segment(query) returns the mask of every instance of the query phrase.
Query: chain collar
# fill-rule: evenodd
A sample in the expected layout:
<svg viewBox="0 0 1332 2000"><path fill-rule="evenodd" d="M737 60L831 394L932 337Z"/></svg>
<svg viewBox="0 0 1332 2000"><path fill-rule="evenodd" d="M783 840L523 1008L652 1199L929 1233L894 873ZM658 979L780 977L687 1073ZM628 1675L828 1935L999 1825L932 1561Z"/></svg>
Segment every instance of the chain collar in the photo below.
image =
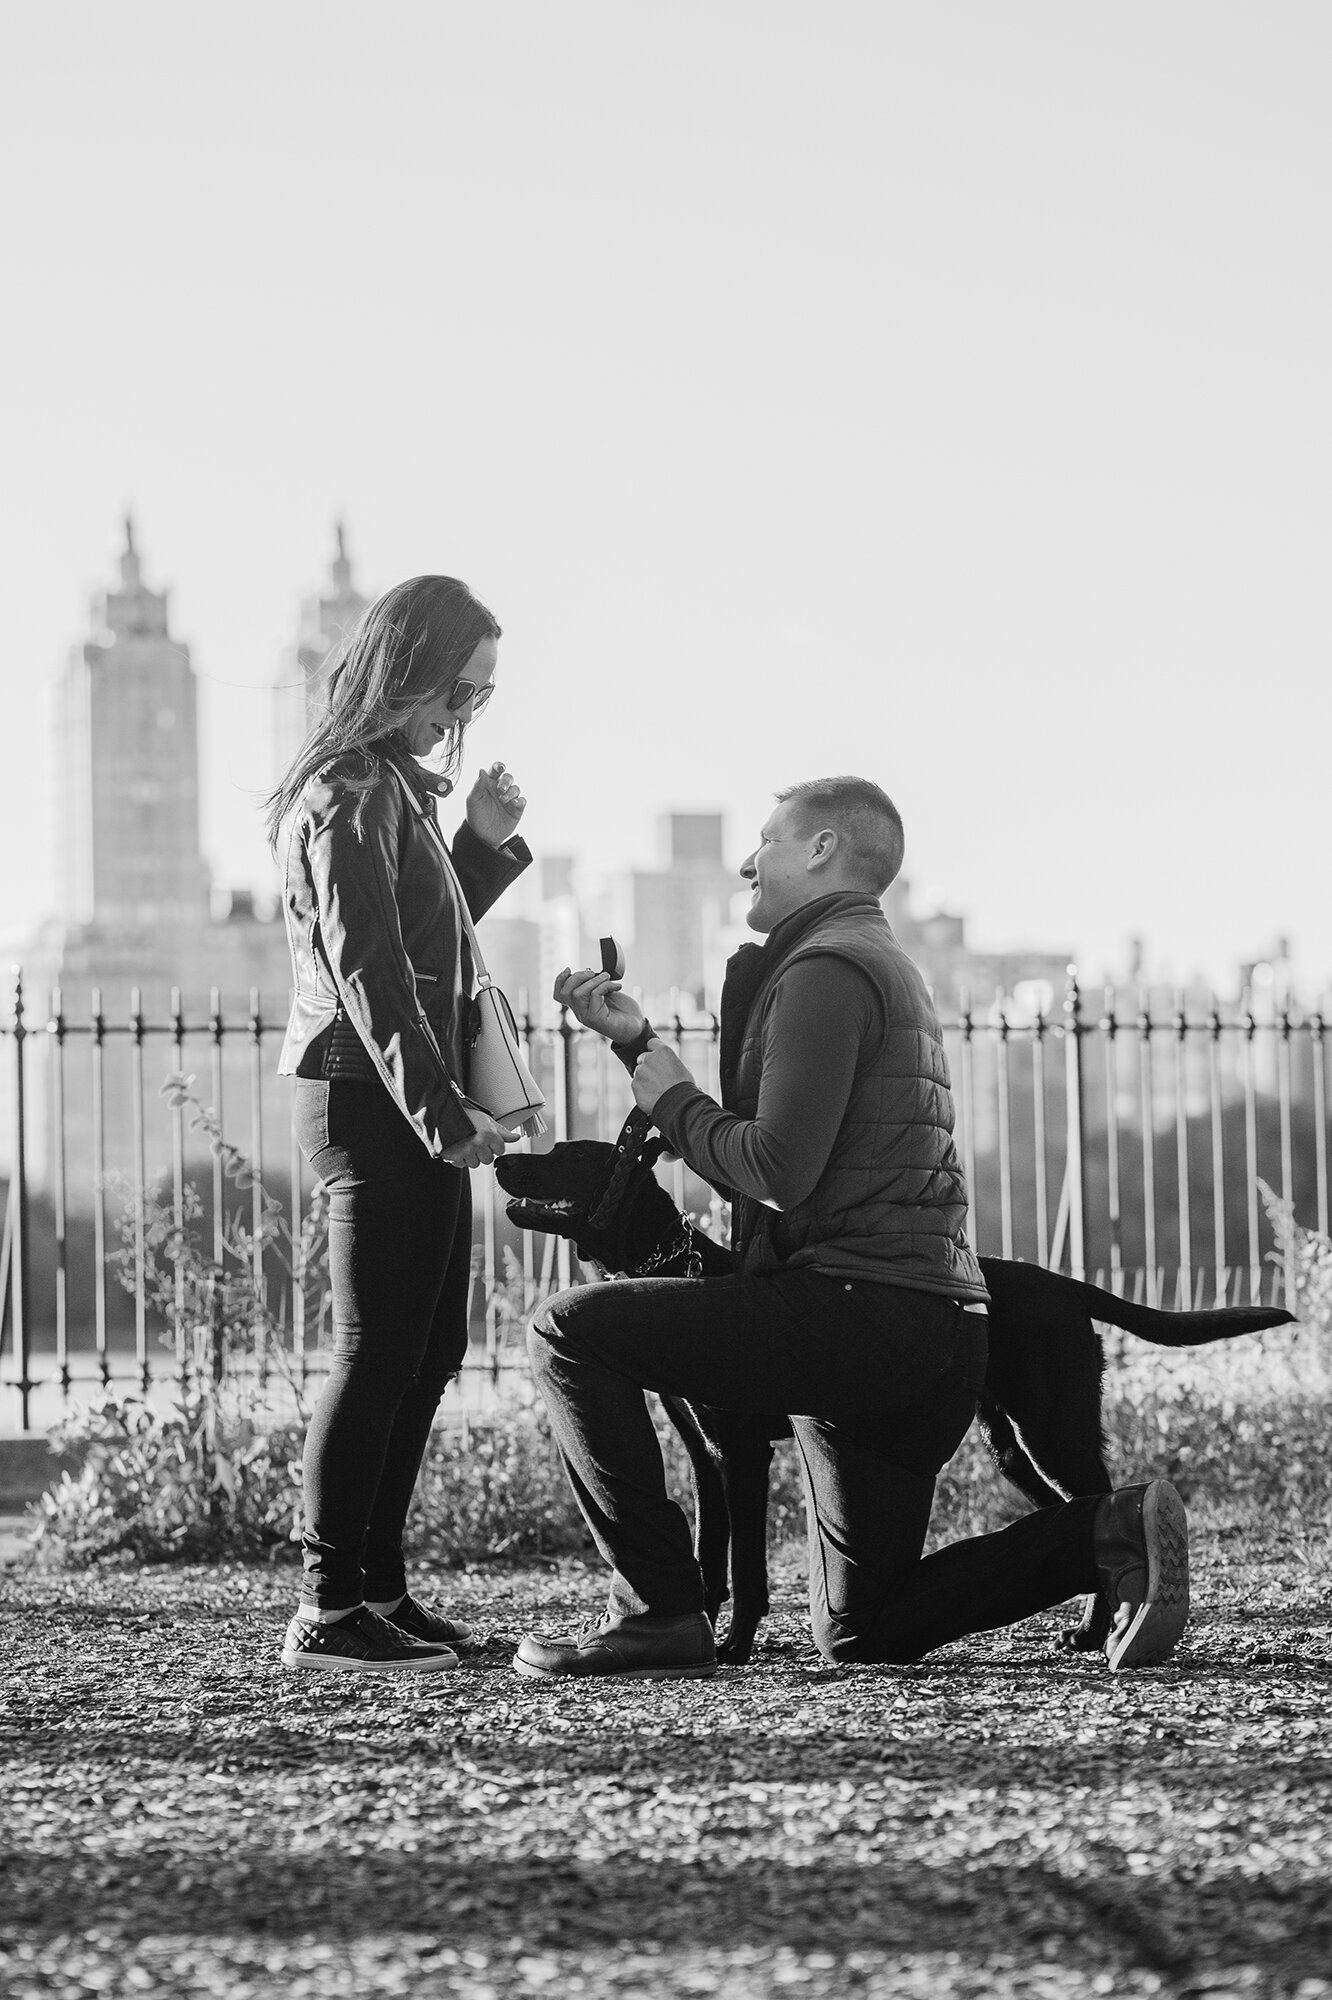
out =
<svg viewBox="0 0 1332 2000"><path fill-rule="evenodd" d="M685 1259L684 1279L699 1280L703 1274L702 1258L693 1243L693 1230L688 1214L677 1210L678 1234L661 1243L635 1271L615 1274L617 1278L644 1278L682 1254Z"/></svg>

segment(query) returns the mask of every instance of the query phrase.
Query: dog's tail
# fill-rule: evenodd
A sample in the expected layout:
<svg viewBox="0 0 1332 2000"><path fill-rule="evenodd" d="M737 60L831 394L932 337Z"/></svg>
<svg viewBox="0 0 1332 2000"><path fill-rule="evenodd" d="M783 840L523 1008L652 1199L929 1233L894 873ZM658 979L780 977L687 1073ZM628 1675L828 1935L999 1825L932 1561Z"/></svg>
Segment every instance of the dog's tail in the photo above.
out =
<svg viewBox="0 0 1332 2000"><path fill-rule="evenodd" d="M1087 1308L1092 1318L1121 1328L1150 1343L1170 1348L1206 1344L1293 1322L1295 1316L1284 1308L1247 1306L1195 1310L1165 1311L1120 1298L1099 1288L1084 1284L1080 1288L1086 1297Z"/></svg>
<svg viewBox="0 0 1332 2000"><path fill-rule="evenodd" d="M1118 1296L1091 1284L1035 1266L982 1258L982 1270L995 1305L1036 1312L1055 1293L1077 1301L1093 1320L1116 1326L1152 1344L1170 1348L1206 1344L1293 1322L1296 1316L1283 1307L1245 1306L1222 1307L1206 1310L1165 1311Z"/></svg>

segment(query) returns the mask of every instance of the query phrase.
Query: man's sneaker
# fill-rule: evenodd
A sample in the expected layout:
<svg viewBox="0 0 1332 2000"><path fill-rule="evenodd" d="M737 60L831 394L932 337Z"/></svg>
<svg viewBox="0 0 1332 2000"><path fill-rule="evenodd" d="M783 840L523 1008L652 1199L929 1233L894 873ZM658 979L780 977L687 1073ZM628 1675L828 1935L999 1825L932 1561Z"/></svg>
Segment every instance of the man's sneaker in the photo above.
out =
<svg viewBox="0 0 1332 2000"><path fill-rule="evenodd" d="M392 1611L381 1614L400 1630L417 1639L453 1646L466 1645L472 1639L472 1627L463 1622L446 1620L417 1602L411 1595L407 1594Z"/></svg>
<svg viewBox="0 0 1332 2000"><path fill-rule="evenodd" d="M445 1643L415 1639L386 1619L362 1607L337 1620L315 1622L296 1615L287 1629L281 1656L283 1666L291 1670L345 1670L368 1673L417 1672L440 1671L458 1666L457 1654Z"/></svg>
<svg viewBox="0 0 1332 2000"><path fill-rule="evenodd" d="M1189 1601L1187 1520L1181 1497L1170 1482L1158 1479L1148 1484L1121 1488L1104 1497L1095 1516L1093 1538L1102 1592L1109 1607L1111 1623L1104 1649L1112 1671L1160 1664L1173 1653L1187 1621Z"/></svg>
<svg viewBox="0 0 1332 2000"><path fill-rule="evenodd" d="M530 1635L522 1641L512 1663L519 1673L534 1678L597 1677L614 1676L657 1680L707 1677L717 1672L713 1628L703 1612L673 1616L638 1615L604 1619L574 1637L546 1640Z"/></svg>

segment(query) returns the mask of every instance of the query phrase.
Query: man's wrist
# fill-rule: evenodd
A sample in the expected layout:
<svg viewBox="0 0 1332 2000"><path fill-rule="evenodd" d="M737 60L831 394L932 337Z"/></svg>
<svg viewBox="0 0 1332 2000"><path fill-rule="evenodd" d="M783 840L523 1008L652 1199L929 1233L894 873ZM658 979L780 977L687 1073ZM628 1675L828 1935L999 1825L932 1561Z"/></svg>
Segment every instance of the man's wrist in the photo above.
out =
<svg viewBox="0 0 1332 2000"><path fill-rule="evenodd" d="M646 1053L648 1043L653 1037L654 1032L650 1022L645 1019L642 1027L629 1042L611 1042L617 1058L631 1075L640 1057Z"/></svg>

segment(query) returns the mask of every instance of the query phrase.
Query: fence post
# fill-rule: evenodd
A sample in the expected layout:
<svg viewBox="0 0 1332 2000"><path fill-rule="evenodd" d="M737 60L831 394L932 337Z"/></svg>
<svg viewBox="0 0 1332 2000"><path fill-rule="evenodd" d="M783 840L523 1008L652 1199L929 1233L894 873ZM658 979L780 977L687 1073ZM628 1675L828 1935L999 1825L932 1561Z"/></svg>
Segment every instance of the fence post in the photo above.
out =
<svg viewBox="0 0 1332 2000"><path fill-rule="evenodd" d="M969 990L962 986L958 992L959 1068L961 1111L963 1170L968 1193L967 1238L974 1252L978 1249L979 1237L976 1173L973 1041L974 1027Z"/></svg>
<svg viewBox="0 0 1332 2000"><path fill-rule="evenodd" d="M1013 1254L1013 1203L1009 1048L1010 1026L1007 1016L1004 991L1001 985L997 990L991 1017L991 1026L996 1034L996 1064L1000 1198L1001 1257L1012 1260Z"/></svg>
<svg viewBox="0 0 1332 2000"><path fill-rule="evenodd" d="M108 1322L106 1229L105 1060L106 1024L102 1006L102 989L94 986L90 996L90 1018L92 1101L92 1148L94 1253L95 1345L102 1386L109 1387L111 1380Z"/></svg>
<svg viewBox="0 0 1332 2000"><path fill-rule="evenodd" d="M55 1273L56 1355L63 1407L68 1405L72 1384L69 1356L68 1283L69 1271L68 1208L66 1174L65 1049L66 1027L61 990L57 985L51 993L47 1030L52 1051L52 1117Z"/></svg>
<svg viewBox="0 0 1332 2000"><path fill-rule="evenodd" d="M24 1048L27 1032L24 1017L23 976L21 967L15 967L13 994L15 1065L14 1165L8 1193L7 1211L9 1260L9 1297L17 1375L13 1385L19 1391L21 1428L26 1432L30 1427L30 1399L35 1385L30 1376L30 1335L28 1321L29 1227L26 1164L26 1106Z"/></svg>
<svg viewBox="0 0 1332 2000"><path fill-rule="evenodd" d="M1051 1265L1051 1246L1048 1209L1045 1040L1047 1025L1043 1005L1037 1005L1032 1031L1033 1140L1035 1151L1035 1198L1039 1263L1044 1269Z"/></svg>
<svg viewBox="0 0 1332 2000"><path fill-rule="evenodd" d="M1123 1292L1123 1241L1118 1118L1118 1069L1117 1040L1119 1025L1116 1009L1116 993L1112 983L1104 987L1104 1011L1099 1025L1103 1040L1104 1076L1106 1103L1107 1187L1109 1246L1110 1288L1117 1296Z"/></svg>
<svg viewBox="0 0 1332 2000"><path fill-rule="evenodd" d="M141 989L136 986L131 989L131 1071L134 1217L133 1242L135 1321L135 1350L141 1389L145 1395L150 1391L152 1380L147 1335L147 1296L146 1206L147 1191L143 1053L146 1025L143 1014Z"/></svg>
<svg viewBox="0 0 1332 2000"><path fill-rule="evenodd" d="M575 1031L567 1008L561 1004L558 1030L559 1044L556 1054L555 1136L557 1141L571 1139L574 1135L577 1101ZM562 1289L570 1286L572 1274L569 1244L565 1238L558 1238L556 1244L556 1268L558 1285Z"/></svg>
<svg viewBox="0 0 1332 2000"><path fill-rule="evenodd" d="M1229 1292L1229 1269L1227 1262L1224 1160L1225 1156L1224 1117L1220 1054L1223 1026L1218 998L1214 990L1210 996L1208 1019L1208 1081L1211 1134L1211 1164L1213 1193L1212 1220L1214 1243L1214 1303L1218 1308L1226 1305Z"/></svg>
<svg viewBox="0 0 1332 2000"><path fill-rule="evenodd" d="M185 1208L184 1124L183 1107L177 1096L171 1106L172 1164L172 1229L173 1304L177 1368L183 1395L188 1387L186 1353ZM185 1033L181 989L174 985L170 992L171 1032L174 1066L177 1075L183 1075Z"/></svg>
<svg viewBox="0 0 1332 2000"><path fill-rule="evenodd" d="M1174 1088L1176 1159L1176 1205L1178 1221L1178 1268L1176 1284L1176 1303L1183 1310L1193 1305L1193 1276L1189 1139L1187 1096L1187 1041L1189 1026L1186 1014L1184 989L1175 989L1172 1022L1174 1034Z"/></svg>
<svg viewBox="0 0 1332 2000"><path fill-rule="evenodd" d="M266 1385L270 1361L266 1322L267 1291L265 1265L265 1210L263 1104L263 1046L264 1025L260 989L251 987L249 997L248 1037L249 1043L251 1211L250 1280L253 1297L251 1332L259 1387Z"/></svg>
<svg viewBox="0 0 1332 2000"><path fill-rule="evenodd" d="M1284 997L1277 1023L1277 1074L1280 1132L1281 1198L1293 1214L1294 1193L1292 1051L1291 1046L1292 1026L1291 1001L1288 992ZM1296 1293L1296 1263L1293 1237L1288 1232L1283 1263L1283 1289L1281 1303L1291 1309Z"/></svg>
<svg viewBox="0 0 1332 2000"><path fill-rule="evenodd" d="M1066 1182L1068 1193L1068 1239L1072 1275L1078 1279L1085 1279L1086 1167L1084 1153L1083 1111L1083 1080L1081 999L1076 966L1071 963L1068 967L1064 1007L1065 1060L1067 1133L1066 1144Z"/></svg>
<svg viewBox="0 0 1332 2000"><path fill-rule="evenodd" d="M1327 1235L1329 1226L1327 1116L1327 1098L1324 1041L1325 1023L1321 1007L1310 1016L1309 1026L1313 1072L1316 1194L1316 1228L1320 1234Z"/></svg>
<svg viewBox="0 0 1332 2000"><path fill-rule="evenodd" d="M219 1135L223 1129L224 1023L222 1013L220 988L210 988L209 1034L211 1041L211 1075L213 1100L212 1109L216 1117ZM213 1236L213 1262L221 1270L225 1260L225 1192L222 1150L219 1146L213 1148L212 1164Z"/></svg>
<svg viewBox="0 0 1332 2000"><path fill-rule="evenodd" d="M1243 1034L1244 1064L1245 1162L1250 1303L1261 1304L1262 1265L1260 1260L1255 1040L1257 1031L1251 988L1245 987L1241 999L1241 1029Z"/></svg>

